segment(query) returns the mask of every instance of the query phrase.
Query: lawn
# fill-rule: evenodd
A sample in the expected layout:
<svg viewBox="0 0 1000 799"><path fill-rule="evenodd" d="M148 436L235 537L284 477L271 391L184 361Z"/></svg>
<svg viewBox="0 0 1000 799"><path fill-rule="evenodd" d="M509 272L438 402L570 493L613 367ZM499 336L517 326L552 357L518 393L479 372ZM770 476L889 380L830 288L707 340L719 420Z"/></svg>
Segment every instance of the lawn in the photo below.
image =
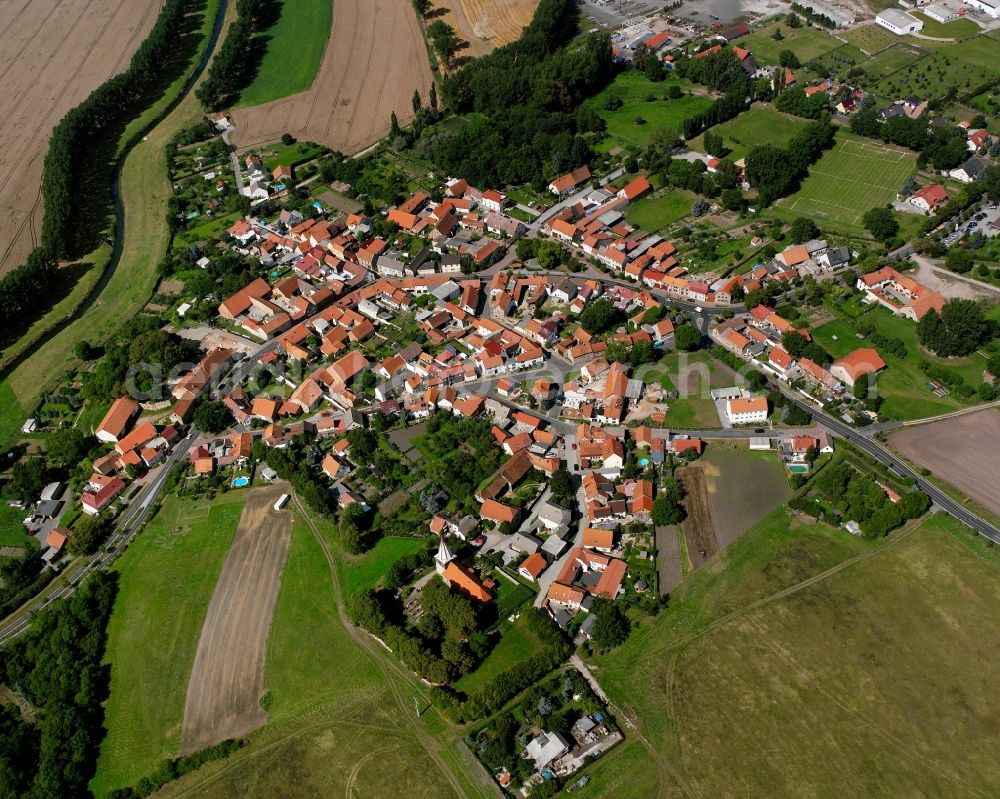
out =
<svg viewBox="0 0 1000 799"><path fill-rule="evenodd" d="M607 135L601 147L609 149L617 145L630 145L645 149L657 128L669 127L679 131L682 120L707 108L713 102L710 97L685 95L680 98L671 100L665 98L670 85L680 84L687 93L692 84L675 79L654 83L641 74L630 69L619 74L611 84L587 102L607 123ZM621 98L623 104L615 110L607 110L604 105L611 95ZM637 125L637 117L645 121Z"/></svg>
<svg viewBox="0 0 1000 799"><path fill-rule="evenodd" d="M776 111L772 106L759 104L750 108L734 119L711 128L712 132L723 136L724 143L731 150L727 157L734 161L744 158L751 147L763 144L772 144L783 147L793 135L807 124L807 120ZM692 149L704 152L703 136L700 136L690 142Z"/></svg>
<svg viewBox="0 0 1000 799"><path fill-rule="evenodd" d="M749 36L737 41L736 44L751 51L758 62L764 64L778 64L782 50L791 50L803 64L841 46L841 42L820 28L803 26L797 29L790 28L783 20L753 31ZM783 37L779 42L772 38L775 30L780 28Z"/></svg>
<svg viewBox="0 0 1000 799"><path fill-rule="evenodd" d="M796 193L779 201L780 207L804 216L812 216L821 227L833 223L849 229L860 230L864 213L891 200L915 169L916 157L912 152L890 147L839 130L833 148L825 153L809 170L809 174Z"/></svg>
<svg viewBox="0 0 1000 799"><path fill-rule="evenodd" d="M207 217L203 217L204 221L197 225L178 232L174 237L171 243L171 250L184 249L194 243L208 241L222 233L238 219L242 217L241 212L233 212L229 214L224 214Z"/></svg>
<svg viewBox="0 0 1000 799"><path fill-rule="evenodd" d="M912 14L923 22L922 34L934 38L957 38L974 35L980 31L979 25L970 18L959 18L946 23L937 22L920 11L913 11Z"/></svg>
<svg viewBox="0 0 1000 799"><path fill-rule="evenodd" d="M322 154L325 149L322 145L304 141L288 145L277 143L261 149L261 155L267 169L271 171L281 164L292 167L297 166Z"/></svg>
<svg viewBox="0 0 1000 799"><path fill-rule="evenodd" d="M8 380L2 380L0 384L0 407L4 408L0 418L0 450L4 451L19 438L21 427L27 418L26 412L21 406Z"/></svg>
<svg viewBox="0 0 1000 799"><path fill-rule="evenodd" d="M153 771L163 759L176 756L189 677L207 608L243 508L241 492L231 492L211 502L183 500L172 494L114 566L122 581L109 626L105 660L111 668L111 693L106 705L104 724L108 732L101 746L96 775L90 785L97 796L132 783Z"/></svg>
<svg viewBox="0 0 1000 799"><path fill-rule="evenodd" d="M23 524L23 519L28 515L28 511L10 507L5 501L0 503L0 547L22 547L26 542L27 538L26 529Z"/></svg>
<svg viewBox="0 0 1000 799"><path fill-rule="evenodd" d="M501 639L478 667L455 683L455 688L468 694L473 693L485 685L490 679L541 651L543 647L537 636L527 627L526 618L523 614L512 625L504 619L500 627Z"/></svg>
<svg viewBox="0 0 1000 799"><path fill-rule="evenodd" d="M328 0L279 0L271 5L278 6L278 19L263 35L266 41L265 50L253 81L241 92L239 104L243 106L257 105L307 90L312 84L318 71L332 27L332 1Z"/></svg>
<svg viewBox="0 0 1000 799"><path fill-rule="evenodd" d="M966 358L945 359L937 358L920 347L917 337L915 324L880 307L872 307L863 317L874 324L877 333L903 341L907 350L907 357L900 358L887 352L880 352L888 368L877 377L878 390L884 401L880 415L887 420L902 420L920 418L946 413L963 407L967 404L951 394L941 398L935 397L927 387L928 379L919 368L919 360L926 360L960 373L971 385L978 386L985 363L983 356L977 354ZM870 342L858 339L849 319L839 319L823 325L811 331L817 342L835 358L843 357L859 347L871 346Z"/></svg>
<svg viewBox="0 0 1000 799"><path fill-rule="evenodd" d="M717 429L721 426L714 402L710 399L698 398L680 398L672 400L667 400L667 410L664 421L665 426L675 429Z"/></svg>
<svg viewBox="0 0 1000 799"><path fill-rule="evenodd" d="M654 232L683 218L690 214L696 195L685 190L668 189L662 195L643 199L629 206L626 213L626 217L629 222L649 232Z"/></svg>
<svg viewBox="0 0 1000 799"><path fill-rule="evenodd" d="M377 585L392 563L404 556L427 549L428 539L403 537L384 537L378 541L372 549L356 557L345 556L345 569L341 577L341 589L345 598L349 597L359 589L373 587Z"/></svg>
<svg viewBox="0 0 1000 799"><path fill-rule="evenodd" d="M994 796L1000 789L1000 770L994 754L1000 738L992 721L1000 711L995 652L1000 643L1000 622L993 611L1000 599L999 558L950 517L937 514L888 546L870 544L819 524L804 525L778 510L722 555L715 564L692 574L671 597L671 606L639 629L621 649L595 659L596 677L622 712L636 719L640 732L670 765L686 796ZM826 571L860 552L870 555L847 568ZM709 628L709 624L733 610L737 614ZM771 602L748 608L753 600L771 596ZM798 589L776 597L777 592L797 584ZM802 581L827 572L810 585Z"/></svg>

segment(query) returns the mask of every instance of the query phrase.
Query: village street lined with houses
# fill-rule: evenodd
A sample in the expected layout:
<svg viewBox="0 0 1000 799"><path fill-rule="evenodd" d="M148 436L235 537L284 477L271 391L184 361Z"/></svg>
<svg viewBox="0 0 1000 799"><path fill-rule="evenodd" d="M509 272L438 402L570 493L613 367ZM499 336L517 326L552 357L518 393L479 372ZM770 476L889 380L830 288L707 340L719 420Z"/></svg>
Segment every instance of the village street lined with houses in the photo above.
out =
<svg viewBox="0 0 1000 799"><path fill-rule="evenodd" d="M319 0L168 0L136 56L53 126L37 201L26 218L46 216L23 264L0 276L3 310L0 545L0 786L12 796L449 795L466 797L800 795L992 795L1000 785L988 720L998 711L992 662L1000 506L991 477L1000 465L1000 16L987 0L870 9L861 1L714 5L494 0L368 8ZM393 47L342 75L347 19L361 48L375 15ZM11 24L36 26L31 0ZM24 46L47 46L41 23ZM24 249L21 222L7 251Z"/></svg>

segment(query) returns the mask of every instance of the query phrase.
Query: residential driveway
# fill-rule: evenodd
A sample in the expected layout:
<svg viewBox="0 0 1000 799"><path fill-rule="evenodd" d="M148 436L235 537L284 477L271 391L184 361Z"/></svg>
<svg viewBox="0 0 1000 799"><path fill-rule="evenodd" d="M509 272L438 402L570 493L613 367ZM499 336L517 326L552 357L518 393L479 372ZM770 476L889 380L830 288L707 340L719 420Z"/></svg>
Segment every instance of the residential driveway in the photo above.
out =
<svg viewBox="0 0 1000 799"><path fill-rule="evenodd" d="M714 403L721 426L725 429L732 429L732 425L728 417L726 410L727 399L716 399Z"/></svg>

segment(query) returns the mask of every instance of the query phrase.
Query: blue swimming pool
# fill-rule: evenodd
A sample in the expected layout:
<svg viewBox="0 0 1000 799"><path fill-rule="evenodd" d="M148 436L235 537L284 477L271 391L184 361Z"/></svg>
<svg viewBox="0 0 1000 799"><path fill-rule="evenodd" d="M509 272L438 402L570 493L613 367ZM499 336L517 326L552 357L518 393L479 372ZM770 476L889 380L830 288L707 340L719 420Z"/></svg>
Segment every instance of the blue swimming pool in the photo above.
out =
<svg viewBox="0 0 1000 799"><path fill-rule="evenodd" d="M243 476L236 478L232 480L232 487L243 487L247 486L250 482L250 478Z"/></svg>
<svg viewBox="0 0 1000 799"><path fill-rule="evenodd" d="M638 465L641 467L645 467L649 465L650 461L648 458L642 458L638 459Z"/></svg>

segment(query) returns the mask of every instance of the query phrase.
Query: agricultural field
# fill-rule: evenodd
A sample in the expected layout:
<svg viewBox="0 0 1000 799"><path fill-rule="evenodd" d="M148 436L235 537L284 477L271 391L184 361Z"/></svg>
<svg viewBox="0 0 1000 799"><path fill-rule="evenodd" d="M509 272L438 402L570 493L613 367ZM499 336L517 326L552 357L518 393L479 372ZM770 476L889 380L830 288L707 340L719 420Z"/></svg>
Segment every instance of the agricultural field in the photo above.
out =
<svg viewBox="0 0 1000 799"><path fill-rule="evenodd" d="M965 407L965 403L952 394L942 397L935 396L928 386L928 378L919 368L919 360L924 360L959 373L973 386L980 384L986 358L978 354L963 358L939 359L922 348L918 342L915 325L907 319L899 318L882 308L870 308L863 317L874 325L876 333L902 341L908 354L904 359L887 352L880 352L888 368L877 377L878 393L885 399L879 415L886 420L901 420L922 418L945 413ZM817 327L811 331L817 342L835 358L841 358L861 346L871 346L870 342L858 339L850 319L842 318Z"/></svg>
<svg viewBox="0 0 1000 799"><path fill-rule="evenodd" d="M636 719L640 733L671 767L683 793L691 796L862 795L988 795L1000 790L1000 770L993 755L1000 737L990 721L1000 709L1000 699L994 689L1000 670L991 654L1000 643L1000 626L992 610L1000 599L999 558L952 518L939 514L912 525L881 544L870 544L819 523L803 524L782 508L763 521L709 566L690 576L674 594L669 609L634 633L621 649L594 659L595 675L622 712ZM619 769L609 765L612 781Z"/></svg>
<svg viewBox="0 0 1000 799"><path fill-rule="evenodd" d="M482 798L495 795L486 775L460 744L461 732L451 730L429 705L427 688L369 636L346 626L337 606L341 602L337 579L351 570L350 560L342 559L334 527L325 521L314 521L295 508L291 540L268 643L265 682L268 691L260 702L268 708L268 724L248 736L245 747L226 759L211 763L164 788L159 795L204 797L372 795L448 796ZM415 700L423 710L419 721L414 714Z"/></svg>
<svg viewBox="0 0 1000 799"><path fill-rule="evenodd" d="M101 745L96 774L90 786L97 796L132 783L152 772L163 759L178 755L185 694L208 605L242 510L245 494L232 491L211 501L182 499L168 495L159 511L114 566L121 577L120 589L109 625L105 660L110 666L110 697L106 703L104 724L108 732Z"/></svg>
<svg viewBox="0 0 1000 799"><path fill-rule="evenodd" d="M779 459L773 452L753 451L720 441L711 442L698 462L704 474L711 517L719 544L726 548L776 508L788 500L792 492Z"/></svg>
<svg viewBox="0 0 1000 799"><path fill-rule="evenodd" d="M257 105L308 90L315 80L330 34L334 5L328 0L279 0L274 4L277 19L264 35L265 44L254 79L240 94L239 106ZM294 53L294 58L289 58L289 53Z"/></svg>
<svg viewBox="0 0 1000 799"><path fill-rule="evenodd" d="M110 0L71 0L57 6L42 0L15 3L8 0L0 4L5 25L5 39L9 44L0 56L0 76L7 90L0 99L0 216L4 221L4 235L0 245L0 274L19 266L29 251L38 243L43 210L40 188L42 167L51 131L68 110L83 100L93 89L126 67L131 56L150 30L160 10L160 3L149 0L127 3Z"/></svg>
<svg viewBox="0 0 1000 799"><path fill-rule="evenodd" d="M606 121L607 134L597 149L610 150L617 146L631 146L643 149L649 144L656 129L668 127L678 130L684 119L704 110L712 103L712 99L704 95L685 95L676 99L666 99L669 86L680 84L685 93L690 89L692 84L675 79L658 82L651 81L643 75L632 70L628 70L619 74L612 83L586 102ZM621 106L613 110L606 108L610 97L618 97L622 102Z"/></svg>
<svg viewBox="0 0 1000 799"><path fill-rule="evenodd" d="M81 340L96 342L110 335L123 321L135 315L148 301L158 281L157 265L167 248L169 233L164 212L171 192L167 163L163 156L166 146L178 132L203 118L203 110L191 92L126 155L121 169L120 190L122 205L130 209L119 261L110 276L100 283L112 250L106 243L93 252L82 266L85 274L79 285L46 315L37 321L17 343L4 351L4 361L9 362L35 346L30 358L23 359L8 375L7 381L21 407L31 409L55 377L74 364L73 348ZM181 89L185 78L179 78L162 99L127 128L124 137L137 125L163 111L176 96L170 93ZM210 0L201 31L206 38L211 29L218 0ZM90 291L100 286L100 293L90 298Z"/></svg>
<svg viewBox="0 0 1000 799"><path fill-rule="evenodd" d="M800 215L811 216L821 225L832 223L846 228L861 229L863 214L873 207L881 206L893 198L915 169L916 156L912 152L882 145L876 142L852 135L841 130L832 149L828 151L812 166L799 191L779 201L779 206Z"/></svg>
<svg viewBox="0 0 1000 799"><path fill-rule="evenodd" d="M693 204L698 196L685 190L668 189L665 193L658 196L645 198L629 205L625 215L629 222L649 232L654 232L682 219L690 214Z"/></svg>
<svg viewBox="0 0 1000 799"><path fill-rule="evenodd" d="M308 89L291 96L234 111L235 141L242 150L278 140L286 131L299 139L313 141L346 153L356 153L375 143L388 132L391 113L395 112L401 125L413 119L411 101L414 89L418 89L426 100L432 82L426 49L415 14L409 4L379 0L371 3L345 0L333 4L332 32L316 78Z"/></svg>
<svg viewBox="0 0 1000 799"><path fill-rule="evenodd" d="M442 19L454 28L459 38L468 44L459 53L459 59L479 57L519 38L524 27L530 23L538 4L537 0L442 0L432 3L427 19Z"/></svg>
<svg viewBox="0 0 1000 799"><path fill-rule="evenodd" d="M285 489L285 485L253 489L249 493L229 552L224 563L205 618L188 684L181 738L181 754L189 754L230 738L237 738L264 724L267 717L260 705L262 694L267 641L290 537L291 511L275 511L273 504Z"/></svg>
<svg viewBox="0 0 1000 799"><path fill-rule="evenodd" d="M712 132L721 135L730 152L727 158L734 161L744 158L751 147L763 144L771 144L782 146L799 130L806 125L807 120L776 111L771 105L757 104L744 112L734 119L711 128ZM690 142L692 149L705 153L702 135Z"/></svg>
<svg viewBox="0 0 1000 799"><path fill-rule="evenodd" d="M931 471L946 480L965 495L995 513L1000 514L1000 495L997 491L997 476L1000 472L1000 410L991 409L903 429L891 434L889 445L912 462Z"/></svg>
<svg viewBox="0 0 1000 799"><path fill-rule="evenodd" d="M735 42L740 46L751 51L759 63L778 65L781 50L791 50L803 64L841 46L842 43L821 28L804 25L797 29L790 28L785 21L781 20L754 31L749 35ZM783 38L779 41L773 38L776 29L780 29Z"/></svg>

